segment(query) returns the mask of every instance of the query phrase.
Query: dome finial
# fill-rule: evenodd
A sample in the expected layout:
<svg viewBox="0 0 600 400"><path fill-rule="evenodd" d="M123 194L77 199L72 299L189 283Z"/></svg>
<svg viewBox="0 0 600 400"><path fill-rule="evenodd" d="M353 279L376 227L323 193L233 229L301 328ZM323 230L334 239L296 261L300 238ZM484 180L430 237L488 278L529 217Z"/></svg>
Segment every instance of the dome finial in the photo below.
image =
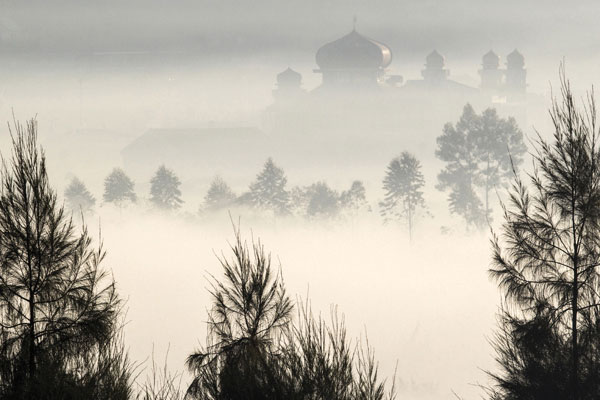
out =
<svg viewBox="0 0 600 400"><path fill-rule="evenodd" d="M356 13L353 17L353 31L356 31L357 18Z"/></svg>

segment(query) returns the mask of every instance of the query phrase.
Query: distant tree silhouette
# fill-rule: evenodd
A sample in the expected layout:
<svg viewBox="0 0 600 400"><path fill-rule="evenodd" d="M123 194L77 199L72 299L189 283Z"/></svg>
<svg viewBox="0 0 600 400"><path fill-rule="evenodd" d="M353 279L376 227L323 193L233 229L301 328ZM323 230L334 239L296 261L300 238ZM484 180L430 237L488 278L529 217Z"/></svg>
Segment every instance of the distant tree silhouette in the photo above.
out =
<svg viewBox="0 0 600 400"><path fill-rule="evenodd" d="M276 166L270 157L265 163L263 169L257 176L255 181L250 186L248 196L253 206L262 209L272 211L278 215L284 215L289 213L289 194L286 189L287 179L282 169Z"/></svg>
<svg viewBox="0 0 600 400"><path fill-rule="evenodd" d="M517 168L523 163L523 157L527 150L523 140L523 135L514 118L510 117L505 119L498 116L495 108L485 109L479 118L481 127L472 134L476 149L475 158L478 164L478 172L475 183L484 189L486 215L490 214L489 199L489 191L495 187L504 187L512 176L513 168Z"/></svg>
<svg viewBox="0 0 600 400"><path fill-rule="evenodd" d="M121 207L125 201L136 202L137 198L136 194L134 192L134 182L127 176L123 170L119 168L115 168L106 178L104 182L104 189L103 200L109 203L113 203Z"/></svg>
<svg viewBox="0 0 600 400"><path fill-rule="evenodd" d="M412 238L415 217L417 210L426 208L423 196L422 189L425 183L423 175L421 171L421 164L414 156L407 152L403 152L400 157L394 158L388 166L383 182L383 188L385 192L385 199L379 203L380 208L380 212L386 223L392 220L404 219L408 226L409 234Z"/></svg>
<svg viewBox="0 0 600 400"><path fill-rule="evenodd" d="M49 184L44 153L37 146L37 126L35 120L29 120L25 127L15 121L12 136L12 159L3 166L0 180L0 399L59 399L86 398L84 388L99 395L92 398L123 399L129 390L127 364L122 348L113 341L120 302L114 288L114 284L100 264L105 254L101 247L94 249L85 227L78 232L62 206L58 205L56 193ZM113 369L109 372L103 367L109 364ZM100 396L99 391L104 391L105 397Z"/></svg>
<svg viewBox="0 0 600 400"><path fill-rule="evenodd" d="M349 190L343 191L340 197L340 205L343 211L350 216L354 217L355 216L362 212L370 212L371 209L366 198L366 191L362 182L358 180L354 180Z"/></svg>
<svg viewBox="0 0 600 400"><path fill-rule="evenodd" d="M212 212L230 207L235 204L237 197L230 187L221 177L217 176L212 181L208 191L204 198L203 210L206 211Z"/></svg>
<svg viewBox="0 0 600 400"><path fill-rule="evenodd" d="M600 394L600 381L598 377L600 354L599 339L591 340L600 325L600 298L598 288L600 281L600 171L595 102L592 95L582 111L576 107L570 87L562 71L561 76L561 100L554 100L551 112L554 129L553 141L549 142L539 137L534 154L534 170L529 176L530 188L516 174L510 193L509 203L505 207L502 235L494 238L494 265L490 272L504 291L506 300L518 309L507 317L506 332L498 347L503 374L494 375L498 386L497 399L565 398L577 400L597 398ZM529 390L531 394L542 384L547 386L542 393L551 393L554 389L554 397L528 397L520 394ZM533 335L541 347L536 350L530 344L517 341L524 330L526 335ZM535 354L532 367L528 358L533 350ZM556 354L544 354L544 346L551 350ZM516 357L509 353L515 346Z"/></svg>
<svg viewBox="0 0 600 400"><path fill-rule="evenodd" d="M366 198L364 185L359 181L354 181L349 190L345 191L340 194L336 191L328 186L325 182L320 181L305 187L294 187L290 192L290 209L296 215L308 218L317 219L329 219L343 217L356 217L359 213L371 211Z"/></svg>
<svg viewBox="0 0 600 400"><path fill-rule="evenodd" d="M500 118L495 109L487 109L481 115L477 115L471 105L466 104L463 113L455 126L448 122L444 127L443 133L437 140L436 156L448 164L438 177L438 189L443 190L451 189L451 194L449 199L451 212L463 216L469 226L483 227L490 214L489 193L492 188L505 186L512 173L512 168L517 167L522 163L526 148L523 142L523 135L513 118ZM485 201L482 206L474 187L483 189Z"/></svg>
<svg viewBox="0 0 600 400"><path fill-rule="evenodd" d="M306 210L306 215L310 218L334 218L338 216L340 211L340 201L339 194L328 186L325 182L317 182L306 188L307 203Z"/></svg>
<svg viewBox="0 0 600 400"><path fill-rule="evenodd" d="M181 198L181 192L179 188L180 184L181 184L179 178L175 175L173 171L161 165L156 172L150 181L151 185L150 194L150 201L156 208L164 210L174 210L180 208L183 201Z"/></svg>
<svg viewBox="0 0 600 400"><path fill-rule="evenodd" d="M309 198L306 187L296 186L289 191L289 199L290 197L289 208L291 213L297 216L306 217L306 212L308 205Z"/></svg>
<svg viewBox="0 0 600 400"><path fill-rule="evenodd" d="M65 190L65 197L68 207L74 212L79 212L88 213L92 211L95 204L95 199L91 193L87 189L84 183L75 176L71 181L69 185Z"/></svg>
<svg viewBox="0 0 600 400"><path fill-rule="evenodd" d="M468 227L472 227L479 231L486 226L486 216L485 209L471 182L470 177L466 176L465 175L456 180L454 185L448 198L450 212L462 216L467 224ZM459 178L457 173L454 178Z"/></svg>

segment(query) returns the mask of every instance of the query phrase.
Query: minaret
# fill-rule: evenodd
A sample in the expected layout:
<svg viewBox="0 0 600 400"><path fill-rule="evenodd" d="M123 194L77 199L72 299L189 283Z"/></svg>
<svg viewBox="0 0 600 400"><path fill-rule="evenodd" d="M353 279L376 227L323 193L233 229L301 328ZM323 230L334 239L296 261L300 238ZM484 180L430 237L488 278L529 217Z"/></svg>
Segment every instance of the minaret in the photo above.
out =
<svg viewBox="0 0 600 400"><path fill-rule="evenodd" d="M296 97L296 96L302 92L301 85L302 79L302 75L288 67L286 70L278 74L276 80L277 78L276 89L272 92L276 100L284 100Z"/></svg>
<svg viewBox="0 0 600 400"><path fill-rule="evenodd" d="M501 92L502 86L503 71L499 68L500 64L500 58L496 53L491 50L485 54L482 59L482 68L479 72L481 79L481 89L486 93L492 95L497 95Z"/></svg>
<svg viewBox="0 0 600 400"><path fill-rule="evenodd" d="M526 93L526 72L524 58L522 54L515 50L507 56L506 83L506 88L508 99L517 100Z"/></svg>
<svg viewBox="0 0 600 400"><path fill-rule="evenodd" d="M435 85L438 84L447 79L449 72L448 70L444 68L445 64L445 58L435 50L426 57L426 61L425 68L422 72L422 75L425 81Z"/></svg>

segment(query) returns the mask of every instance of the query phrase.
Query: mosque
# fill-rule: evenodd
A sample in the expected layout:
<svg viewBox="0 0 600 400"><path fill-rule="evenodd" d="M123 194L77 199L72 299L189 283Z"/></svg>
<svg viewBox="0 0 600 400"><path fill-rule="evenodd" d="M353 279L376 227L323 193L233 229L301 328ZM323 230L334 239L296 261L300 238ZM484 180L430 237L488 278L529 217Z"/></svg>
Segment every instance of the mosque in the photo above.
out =
<svg viewBox="0 0 600 400"><path fill-rule="evenodd" d="M519 101L526 92L526 72L524 56L516 49L506 57L506 68L500 68L500 57L491 50L483 56L480 71L481 83L479 88L470 88L450 79L450 71L445 68L445 58L434 49L425 59L425 68L421 71L422 79L404 82L401 75L386 75L386 70L392 61L392 51L387 45L362 35L355 30L339 39L324 45L316 52L316 63L319 67L313 71L322 75L322 84L315 90L348 89L422 88L427 89L463 90L481 90L486 96L506 97L509 102ZM276 97L299 94L301 90L302 75L290 68L277 75L277 88L275 92Z"/></svg>
<svg viewBox="0 0 600 400"><path fill-rule="evenodd" d="M437 121L437 132L444 122L456 120L465 104L470 103L480 110L489 107L496 107L501 114L513 115L521 124L526 122L525 110L527 99L527 72L523 55L516 49L506 56L506 66L502 69L499 55L490 50L483 56L479 71L480 83L477 88L453 80L445 64L445 59L436 49L427 55L420 79L405 80L403 76L389 74L388 69L393 59L392 49L383 43L365 36L353 29L350 33L319 48L316 54L316 68L313 72L321 75L321 85L309 91L302 88L302 75L289 67L277 75L275 88L273 92L274 102L265 113L264 128L269 131L311 131L323 129L330 131L340 129L347 133L351 130L361 130L396 131L417 122L417 118L427 111L428 119Z"/></svg>
<svg viewBox="0 0 600 400"><path fill-rule="evenodd" d="M363 88L389 86L395 87L402 83L402 77L397 75L386 76L386 68L392 63L392 50L386 45L364 36L354 30L343 37L321 47L316 54L316 62L319 68L313 71L322 75L322 88L337 88L358 87ZM523 56L516 49L507 56L507 69L500 69L500 57L491 50L482 57L482 68L479 72L481 76L481 89L497 95L506 94L513 96L525 93L526 87L526 70ZM426 85L430 87L440 87L458 84L449 79L449 70L445 69L445 58L435 50L426 57L425 68L422 72L422 80L407 81L411 85ZM300 74L288 68L277 76L277 85L284 90L300 88L302 78Z"/></svg>
<svg viewBox="0 0 600 400"><path fill-rule="evenodd" d="M303 76L289 67L277 75L272 104L264 111L259 126L178 130L151 130L127 146L121 153L129 170L145 171L148 161L164 163L182 171L203 171L208 174L225 170L246 170L248 165L260 166L267 156L285 160L288 165L329 165L333 168L360 168L361 163L371 165L388 159L407 149L422 159L432 159L436 146L436 140L446 123L457 121L465 104L470 103L478 113L489 107L495 107L501 115L515 117L521 127L527 126L527 109L531 106L526 82L527 72L523 56L516 49L506 57L505 67L501 67L500 57L491 50L483 56L479 69L480 85L467 85L453 79L442 55L435 50L426 56L420 79L407 79L389 72L394 54L389 46L365 36L353 29L350 33L319 48L316 54L316 67L313 72L321 76L321 84L310 90L303 88ZM233 151L244 157L223 157Z"/></svg>

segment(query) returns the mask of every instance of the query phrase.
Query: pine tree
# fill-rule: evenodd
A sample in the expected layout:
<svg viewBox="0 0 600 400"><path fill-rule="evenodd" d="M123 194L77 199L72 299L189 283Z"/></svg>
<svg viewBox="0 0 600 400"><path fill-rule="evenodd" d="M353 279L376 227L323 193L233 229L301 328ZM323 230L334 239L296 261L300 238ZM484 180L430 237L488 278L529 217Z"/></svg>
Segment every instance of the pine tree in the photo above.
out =
<svg viewBox="0 0 600 400"><path fill-rule="evenodd" d="M110 341L115 329L115 319L118 314L119 302L111 279L100 265L104 255L102 248L94 249L85 227L79 232L58 202L56 193L49 184L44 153L37 146L37 126L35 120L30 120L25 127L16 122L14 135L11 131L13 149L12 160L3 166L0 185L0 398L51 399L73 398L59 388L69 389L73 395L82 381L99 378L91 372L94 367L81 361L91 361L97 349Z"/></svg>
<svg viewBox="0 0 600 400"><path fill-rule="evenodd" d="M158 169L150 181L151 185L150 194L151 194L150 201L155 207L164 210L172 210L180 208L183 202L181 198L180 181L174 172L162 165Z"/></svg>
<svg viewBox="0 0 600 400"><path fill-rule="evenodd" d="M516 175L505 210L501 236L494 238L494 265L490 273L498 281L507 301L517 310L507 316L511 322L498 347L503 374L494 375L499 390L496 399L541 399L541 397L528 397L518 394L533 388L533 394L541 379L552 384L554 398L579 400L599 398L600 382L597 374L600 369L600 354L597 337L600 318L600 157L595 103L592 95L581 111L576 107L568 81L561 75L561 100L554 100L551 115L554 127L553 143L539 138L534 154L534 171L528 176L529 186ZM519 337L518 327L531 322L545 320L551 323L542 340L566 344L568 351L559 353L564 346L552 345L557 356L552 358L541 355L536 365L537 373L531 376L526 356L532 350L513 340ZM558 367L562 374L553 376L555 382L547 378L556 372Z"/></svg>
<svg viewBox="0 0 600 400"><path fill-rule="evenodd" d="M444 126L443 133L437 140L436 156L447 164L438 176L438 190L451 190L449 198L450 212L463 216L468 226L483 227L490 216L489 193L492 188L505 186L512 173L512 167L516 168L522 163L526 148L523 142L523 135L513 118L504 119L499 117L495 109L487 109L481 115L477 115L471 105L467 103L459 120L454 127L450 122ZM476 188L483 190L484 203L480 200Z"/></svg>
<svg viewBox="0 0 600 400"><path fill-rule="evenodd" d="M298 307L298 319L291 318L294 306L287 293L281 273L273 270L270 256L258 241L249 248L236 229L236 240L231 246L232 259L220 258L224 278L212 282L211 294L213 305L208 314L206 346L190 355L186 361L193 378L187 392L188 398L203 400L304 400L308 399L365 400L391 400L395 398L394 387L386 394L385 383L378 376L378 367L370 347L357 346L348 339L343 319L333 308L330 326L321 317L315 318L310 309L308 301Z"/></svg>
<svg viewBox="0 0 600 400"><path fill-rule="evenodd" d="M287 179L282 169L276 166L270 157L265 163L262 170L257 176L255 181L250 185L249 192L249 196L253 206L262 209L271 211L278 215L285 215L289 213L289 194L286 189Z"/></svg>
<svg viewBox="0 0 600 400"><path fill-rule="evenodd" d="M228 208L234 205L237 199L235 194L230 187L221 177L217 176L212 181L208 191L204 198L203 210L212 212Z"/></svg>
<svg viewBox="0 0 600 400"><path fill-rule="evenodd" d="M286 399L283 383L278 374L278 369L275 363L278 356L274 350L277 336L283 333L290 321L293 305L284 287L282 277L272 270L270 255L265 253L263 246L254 242L251 250L242 240L238 229L236 231L236 240L231 248L233 256L230 260L223 257L219 260L223 268L224 276L223 281L214 281L211 293L214 305L208 316L209 326L207 346L188 357L187 364L194 377L187 392L191 398L216 400L223 399L241 400Z"/></svg>
<svg viewBox="0 0 600 400"><path fill-rule="evenodd" d="M76 177L74 177L65 191L65 196L68 207L74 212L80 212L87 213L91 212L95 204L95 199L91 193L87 189L84 183Z"/></svg>
<svg viewBox="0 0 600 400"><path fill-rule="evenodd" d="M380 208L380 212L386 223L393 220L403 219L407 222L410 237L412 238L415 217L418 210L425 210L426 206L424 201L422 189L425 183L423 175L421 171L421 164L414 156L407 152L403 152L400 157L394 158L389 164L383 182L383 188L385 192L385 199L379 203Z"/></svg>
<svg viewBox="0 0 600 400"><path fill-rule="evenodd" d="M123 205L125 201L136 202L137 198L136 194L134 192L134 182L127 176L123 170L119 168L115 168L107 177L104 182L104 190L103 199L105 202L114 203L119 206Z"/></svg>

